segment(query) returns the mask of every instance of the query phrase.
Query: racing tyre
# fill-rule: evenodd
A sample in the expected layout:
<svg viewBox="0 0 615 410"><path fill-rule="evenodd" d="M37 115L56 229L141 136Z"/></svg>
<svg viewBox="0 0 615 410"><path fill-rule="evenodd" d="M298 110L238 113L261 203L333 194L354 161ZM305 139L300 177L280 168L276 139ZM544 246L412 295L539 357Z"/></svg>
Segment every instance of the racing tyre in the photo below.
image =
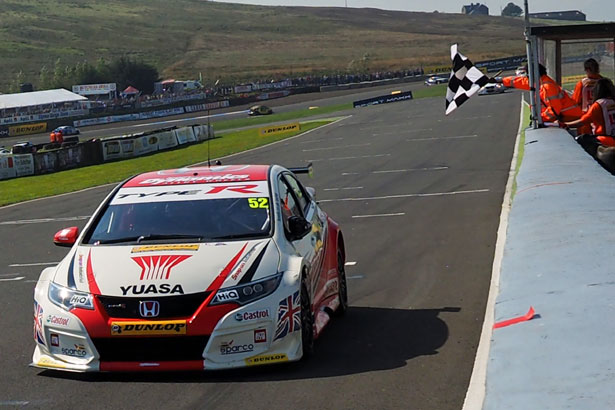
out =
<svg viewBox="0 0 615 410"><path fill-rule="evenodd" d="M340 305L336 310L335 313L336 316L342 316L347 312L348 307L347 284L344 265L344 260L340 251L339 250L337 255L338 271L338 278L339 282L338 287L338 293Z"/></svg>
<svg viewBox="0 0 615 410"><path fill-rule="evenodd" d="M314 348L314 316L311 307L311 302L308 290L307 282L307 278L303 277L301 284L301 330L303 358L307 358L313 354Z"/></svg>

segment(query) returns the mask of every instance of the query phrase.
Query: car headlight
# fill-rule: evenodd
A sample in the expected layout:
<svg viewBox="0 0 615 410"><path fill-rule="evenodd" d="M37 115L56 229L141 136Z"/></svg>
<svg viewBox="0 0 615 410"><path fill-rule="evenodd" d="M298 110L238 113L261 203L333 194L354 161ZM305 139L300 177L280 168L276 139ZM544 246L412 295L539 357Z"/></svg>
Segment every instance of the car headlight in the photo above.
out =
<svg viewBox="0 0 615 410"><path fill-rule="evenodd" d="M68 311L69 311L75 308L80 308L94 310L93 300L91 294L69 289L58 285L52 282L50 283L48 295L50 301L56 305Z"/></svg>
<svg viewBox="0 0 615 410"><path fill-rule="evenodd" d="M232 303L246 304L267 296L274 292L278 287L281 281L282 273L278 273L278 274L259 280L245 284L218 290L215 296L210 303L210 305L217 305L225 303Z"/></svg>

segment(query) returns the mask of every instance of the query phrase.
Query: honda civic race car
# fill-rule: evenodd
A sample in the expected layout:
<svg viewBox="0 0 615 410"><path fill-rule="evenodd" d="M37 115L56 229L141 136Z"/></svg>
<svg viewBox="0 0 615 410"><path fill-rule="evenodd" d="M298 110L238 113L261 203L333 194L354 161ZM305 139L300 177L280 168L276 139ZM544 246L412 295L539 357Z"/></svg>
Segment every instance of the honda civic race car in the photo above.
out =
<svg viewBox="0 0 615 410"><path fill-rule="evenodd" d="M312 352L314 343L333 314L343 314L347 308L344 240L341 229L315 202L312 189L303 186L295 174L310 172L311 168L286 169L280 166L248 165L190 168L146 173L127 180L113 190L95 212L81 233L77 227L64 228L55 235L54 243L72 248L57 266L43 270L36 286L34 298L34 337L36 345L31 366L42 368L85 372L90 371L204 370L232 368L298 360Z"/></svg>

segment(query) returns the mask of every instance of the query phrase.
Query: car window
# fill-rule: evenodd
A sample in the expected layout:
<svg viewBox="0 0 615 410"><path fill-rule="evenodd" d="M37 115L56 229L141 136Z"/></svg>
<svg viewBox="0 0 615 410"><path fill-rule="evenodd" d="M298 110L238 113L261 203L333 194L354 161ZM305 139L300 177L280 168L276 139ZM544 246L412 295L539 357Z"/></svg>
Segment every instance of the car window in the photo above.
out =
<svg viewBox="0 0 615 410"><path fill-rule="evenodd" d="M146 202L110 205L89 232L83 243L91 244L120 243L124 237L128 243L133 241L140 236L157 235L179 235L201 237L203 241L210 241L234 239L244 239L269 236L271 228L270 220L269 197L254 197L228 198L201 200Z"/></svg>
<svg viewBox="0 0 615 410"><path fill-rule="evenodd" d="M284 176L289 185L293 191L299 203L300 208L303 210L304 214L307 214L307 209L310 203L309 196L303 187L300 183L295 177L290 174L285 174Z"/></svg>
<svg viewBox="0 0 615 410"><path fill-rule="evenodd" d="M303 214L297 200L294 195L292 190L286 182L280 177L278 180L278 188L280 199L280 208L282 213L282 217L285 229L288 233L289 229L288 221L291 216L299 216L303 217Z"/></svg>

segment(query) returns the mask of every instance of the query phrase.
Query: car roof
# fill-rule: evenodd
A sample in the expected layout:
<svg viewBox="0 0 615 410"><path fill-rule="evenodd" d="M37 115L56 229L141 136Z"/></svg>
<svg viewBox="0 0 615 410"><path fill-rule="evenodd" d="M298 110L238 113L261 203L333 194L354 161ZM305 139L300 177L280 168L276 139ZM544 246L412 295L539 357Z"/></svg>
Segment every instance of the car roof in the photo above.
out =
<svg viewBox="0 0 615 410"><path fill-rule="evenodd" d="M227 165L225 166L195 167L165 170L150 172L138 175L132 178L125 183L123 187L165 186L227 182L266 181L268 178L270 165Z"/></svg>

